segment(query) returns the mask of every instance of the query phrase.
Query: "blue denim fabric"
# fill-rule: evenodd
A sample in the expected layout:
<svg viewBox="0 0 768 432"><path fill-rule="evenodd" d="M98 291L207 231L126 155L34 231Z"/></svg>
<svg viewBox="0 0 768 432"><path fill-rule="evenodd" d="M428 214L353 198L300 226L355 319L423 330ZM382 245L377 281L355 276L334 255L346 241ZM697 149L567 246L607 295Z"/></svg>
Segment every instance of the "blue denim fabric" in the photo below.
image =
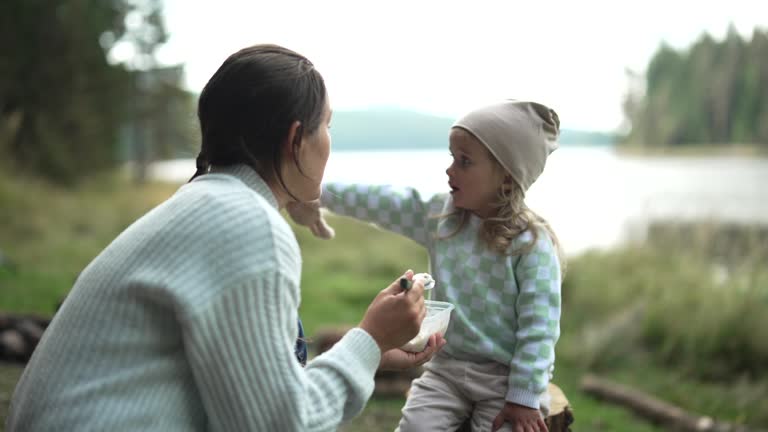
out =
<svg viewBox="0 0 768 432"><path fill-rule="evenodd" d="M299 317L298 322L298 336L295 347L295 354L299 362L302 366L306 366L307 356L307 345L304 336L304 331L301 319Z"/></svg>

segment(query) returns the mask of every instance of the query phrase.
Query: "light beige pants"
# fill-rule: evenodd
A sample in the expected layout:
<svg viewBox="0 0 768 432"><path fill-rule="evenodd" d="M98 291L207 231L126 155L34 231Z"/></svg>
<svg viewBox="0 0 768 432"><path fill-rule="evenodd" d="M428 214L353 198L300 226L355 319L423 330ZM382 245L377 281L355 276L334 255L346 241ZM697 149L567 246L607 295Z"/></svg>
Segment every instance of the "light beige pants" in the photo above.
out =
<svg viewBox="0 0 768 432"><path fill-rule="evenodd" d="M424 373L412 383L409 396L402 411L402 417L396 432L407 432L456 431L469 417L472 432L490 432L493 421L503 408L508 387L509 367L496 362L477 363L455 359L440 351L431 361L424 365ZM546 392L541 399L542 416L546 416L549 410L549 398ZM513 425L508 422L499 430L503 432L513 431Z"/></svg>

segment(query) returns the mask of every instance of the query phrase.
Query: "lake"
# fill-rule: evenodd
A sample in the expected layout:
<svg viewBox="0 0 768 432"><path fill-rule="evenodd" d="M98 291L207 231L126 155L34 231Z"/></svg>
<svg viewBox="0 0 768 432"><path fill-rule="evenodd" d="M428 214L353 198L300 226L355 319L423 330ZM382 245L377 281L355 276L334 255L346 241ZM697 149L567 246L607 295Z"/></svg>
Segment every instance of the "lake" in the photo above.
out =
<svg viewBox="0 0 768 432"><path fill-rule="evenodd" d="M702 157L660 157L630 156L619 154L611 147L567 146L559 149L549 157L545 171L527 193L528 206L550 221L569 254L581 252L589 248L607 248L629 239L641 239L649 222L657 220L717 221L768 224L768 158L728 156ZM338 181L413 186L425 195L448 191L445 170L451 161L447 150L380 151L333 151L324 176L327 181ZM194 159L157 162L150 168L150 177L160 180L184 182L194 173Z"/></svg>

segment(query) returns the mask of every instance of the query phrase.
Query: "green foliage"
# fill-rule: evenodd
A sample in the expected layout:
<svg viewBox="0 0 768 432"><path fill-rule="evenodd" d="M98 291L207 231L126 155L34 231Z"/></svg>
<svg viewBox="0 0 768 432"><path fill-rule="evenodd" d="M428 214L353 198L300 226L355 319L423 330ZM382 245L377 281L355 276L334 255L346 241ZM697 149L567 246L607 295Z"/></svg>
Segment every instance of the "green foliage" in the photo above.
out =
<svg viewBox="0 0 768 432"><path fill-rule="evenodd" d="M70 289L78 273L118 234L146 211L164 199L177 189L177 185L159 184L142 187L127 184L124 174L102 174L85 179L77 188L71 189L53 186L40 180L25 178L0 177L0 246L0 250L13 265L0 272L0 310L51 315L56 304Z"/></svg>
<svg viewBox="0 0 768 432"><path fill-rule="evenodd" d="M632 128L623 141L633 146L654 147L677 147L706 144L754 144L768 151L768 35L768 31L755 30L751 40L747 42L731 27L725 40L718 42L705 34L687 50L677 51L666 45L661 46L649 63L644 79L635 76L635 83L624 102L625 115Z"/></svg>
<svg viewBox="0 0 768 432"><path fill-rule="evenodd" d="M136 69L150 70L156 67L153 61L154 50L165 41L165 33L160 15L161 7L160 0L138 2L125 0L5 0L0 5L0 89L0 160L4 161L4 169L38 174L63 183L71 183L89 173L109 168L118 162L118 135L138 114L137 92L155 108L154 114L170 100L186 97L178 95L180 77L171 83L174 93L155 88L147 89L138 88ZM127 44L136 47L136 55L125 64L114 64L108 60L109 51L118 44ZM132 26L125 24L129 16ZM158 119L167 122L167 115Z"/></svg>
<svg viewBox="0 0 768 432"><path fill-rule="evenodd" d="M763 333L768 324L768 272L764 265L768 258L768 232L765 228L702 224L659 224L651 227L646 243L608 252L592 251L569 261L569 272L564 289L563 333L558 348L560 359L606 375L619 375L620 380L640 387L653 394L676 395L670 401L706 414L717 414L727 420L763 426L768 425L768 404L763 396L755 395L768 388L768 376L764 367L768 362L768 345ZM657 368L644 378L640 372L649 368ZM693 396L699 387L709 389ZM676 389L679 384L689 393ZM738 392L734 383L741 383Z"/></svg>

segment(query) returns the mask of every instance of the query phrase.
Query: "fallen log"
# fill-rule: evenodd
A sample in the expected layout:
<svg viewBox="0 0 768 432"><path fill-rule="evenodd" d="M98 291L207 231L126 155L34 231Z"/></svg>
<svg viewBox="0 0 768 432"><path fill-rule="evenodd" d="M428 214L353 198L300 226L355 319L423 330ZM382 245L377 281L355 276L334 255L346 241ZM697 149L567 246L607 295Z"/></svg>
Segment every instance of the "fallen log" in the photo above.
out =
<svg viewBox="0 0 768 432"><path fill-rule="evenodd" d="M0 312L0 361L26 363L40 340L50 320L48 318L31 315L17 315Z"/></svg>
<svg viewBox="0 0 768 432"><path fill-rule="evenodd" d="M639 415L653 422L670 428L674 430L696 432L767 432L763 430L753 429L746 426L738 425L715 421L712 417L688 412L679 407L658 399L641 391L589 374L582 378L581 387L584 392L600 399L627 407Z"/></svg>

